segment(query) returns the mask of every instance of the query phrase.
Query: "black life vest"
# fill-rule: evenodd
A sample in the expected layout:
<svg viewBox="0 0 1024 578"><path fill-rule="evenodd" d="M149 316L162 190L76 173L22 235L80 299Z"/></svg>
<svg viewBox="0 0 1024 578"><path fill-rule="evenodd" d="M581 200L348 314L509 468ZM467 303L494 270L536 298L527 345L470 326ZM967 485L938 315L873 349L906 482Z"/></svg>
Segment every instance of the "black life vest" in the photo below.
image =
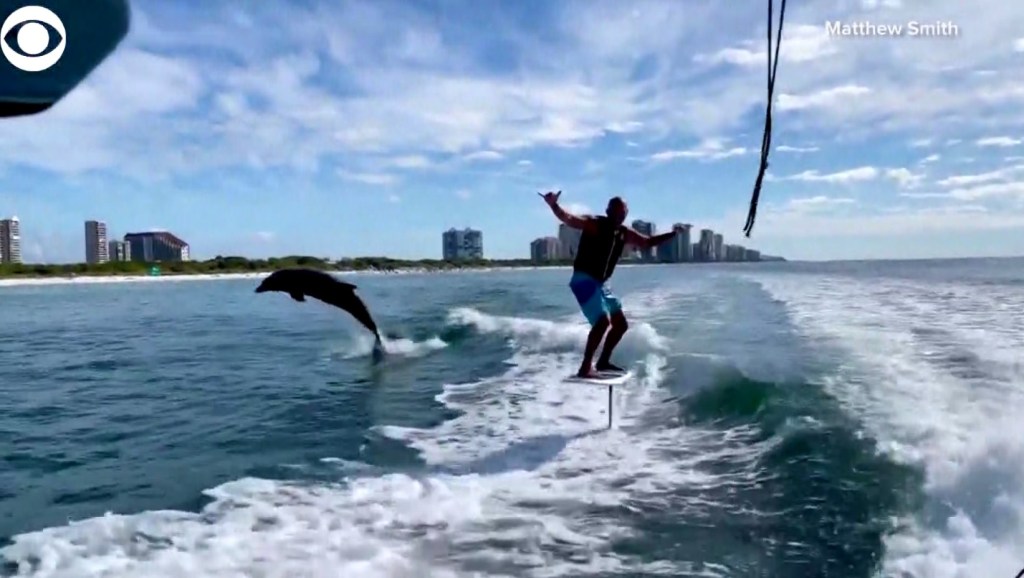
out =
<svg viewBox="0 0 1024 578"><path fill-rule="evenodd" d="M597 225L597 232L591 233L584 230L581 235L574 264L574 270L588 275L603 283L611 277L624 248L626 237L626 227L622 225L614 225L606 216L593 217Z"/></svg>

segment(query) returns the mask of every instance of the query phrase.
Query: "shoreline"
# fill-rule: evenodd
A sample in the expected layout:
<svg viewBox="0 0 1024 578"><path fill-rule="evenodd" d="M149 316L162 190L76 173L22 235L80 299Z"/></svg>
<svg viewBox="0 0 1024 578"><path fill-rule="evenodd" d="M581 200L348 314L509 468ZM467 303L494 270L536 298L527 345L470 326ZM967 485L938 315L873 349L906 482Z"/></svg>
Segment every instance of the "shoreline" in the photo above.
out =
<svg viewBox="0 0 1024 578"><path fill-rule="evenodd" d="M123 274L60 276L24 276L0 278L0 288L7 287L60 285L84 285L118 283L138 283L261 279L269 275L274 271L255 271L251 272L207 273L182 273L153 276L146 274ZM482 272L568 269L572 266L537 266L533 267L487 267L440 270L413 268L386 271L376 270L325 270L328 274L350 276L387 276L451 274Z"/></svg>
<svg viewBox="0 0 1024 578"><path fill-rule="evenodd" d="M0 288L11 287L63 285L84 285L126 283L140 283L261 279L271 274L273 270L257 271L214 273L169 273L155 276L143 273L131 273L90 275L86 274L41 276L26 275L6 277L0 277ZM406 268L387 270L361 269L323 269L324 272L334 275L353 276L443 275L515 271L571 270L573 265L554 265L475 267L441 269L423 268ZM693 265L698 263L621 263L618 268L649 267L660 267Z"/></svg>

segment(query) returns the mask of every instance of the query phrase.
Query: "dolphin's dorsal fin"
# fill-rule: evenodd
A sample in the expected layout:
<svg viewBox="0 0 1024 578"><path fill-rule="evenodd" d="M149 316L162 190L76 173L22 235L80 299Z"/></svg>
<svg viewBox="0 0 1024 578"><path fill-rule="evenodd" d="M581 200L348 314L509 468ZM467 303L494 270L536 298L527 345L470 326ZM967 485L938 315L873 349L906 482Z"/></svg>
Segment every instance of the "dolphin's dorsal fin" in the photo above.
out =
<svg viewBox="0 0 1024 578"><path fill-rule="evenodd" d="M290 292L289 294L293 300L300 302L304 302L305 301L303 293L299 292Z"/></svg>

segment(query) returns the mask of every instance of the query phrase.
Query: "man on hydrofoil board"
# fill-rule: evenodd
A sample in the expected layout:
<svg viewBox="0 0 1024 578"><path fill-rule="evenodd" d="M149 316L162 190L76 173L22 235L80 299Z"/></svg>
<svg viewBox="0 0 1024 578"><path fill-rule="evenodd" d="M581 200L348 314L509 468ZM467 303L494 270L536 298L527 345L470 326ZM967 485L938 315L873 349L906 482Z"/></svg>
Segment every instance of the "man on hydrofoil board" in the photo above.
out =
<svg viewBox="0 0 1024 578"><path fill-rule="evenodd" d="M557 204L562 191L539 194L549 206L557 218L568 226L582 231L569 285L581 309L591 326L578 376L582 378L598 378L602 372L624 372L625 370L611 363L610 356L628 329L628 324L619 299L613 295L606 285L612 274L626 244L644 248L652 248L672 239L679 231L686 230L690 225L677 226L670 232L652 236L642 234L624 224L629 209L622 198L614 197L609 200L605 216L579 216L568 213ZM592 359L606 333L605 346L595 365Z"/></svg>

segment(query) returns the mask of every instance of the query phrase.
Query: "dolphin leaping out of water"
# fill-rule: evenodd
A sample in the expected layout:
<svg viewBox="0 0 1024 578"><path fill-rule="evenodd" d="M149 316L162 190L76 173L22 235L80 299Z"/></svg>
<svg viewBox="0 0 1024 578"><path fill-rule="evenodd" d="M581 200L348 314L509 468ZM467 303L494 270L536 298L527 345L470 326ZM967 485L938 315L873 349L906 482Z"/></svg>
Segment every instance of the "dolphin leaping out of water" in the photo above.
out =
<svg viewBox="0 0 1024 578"><path fill-rule="evenodd" d="M363 301L355 293L356 285L341 281L326 273L319 270L300 268L277 270L264 279L255 290L256 293L275 291L286 293L299 302L305 302L305 296L309 296L348 312L358 321L373 333L376 339L373 351L374 362L381 362L386 352L378 329Z"/></svg>

